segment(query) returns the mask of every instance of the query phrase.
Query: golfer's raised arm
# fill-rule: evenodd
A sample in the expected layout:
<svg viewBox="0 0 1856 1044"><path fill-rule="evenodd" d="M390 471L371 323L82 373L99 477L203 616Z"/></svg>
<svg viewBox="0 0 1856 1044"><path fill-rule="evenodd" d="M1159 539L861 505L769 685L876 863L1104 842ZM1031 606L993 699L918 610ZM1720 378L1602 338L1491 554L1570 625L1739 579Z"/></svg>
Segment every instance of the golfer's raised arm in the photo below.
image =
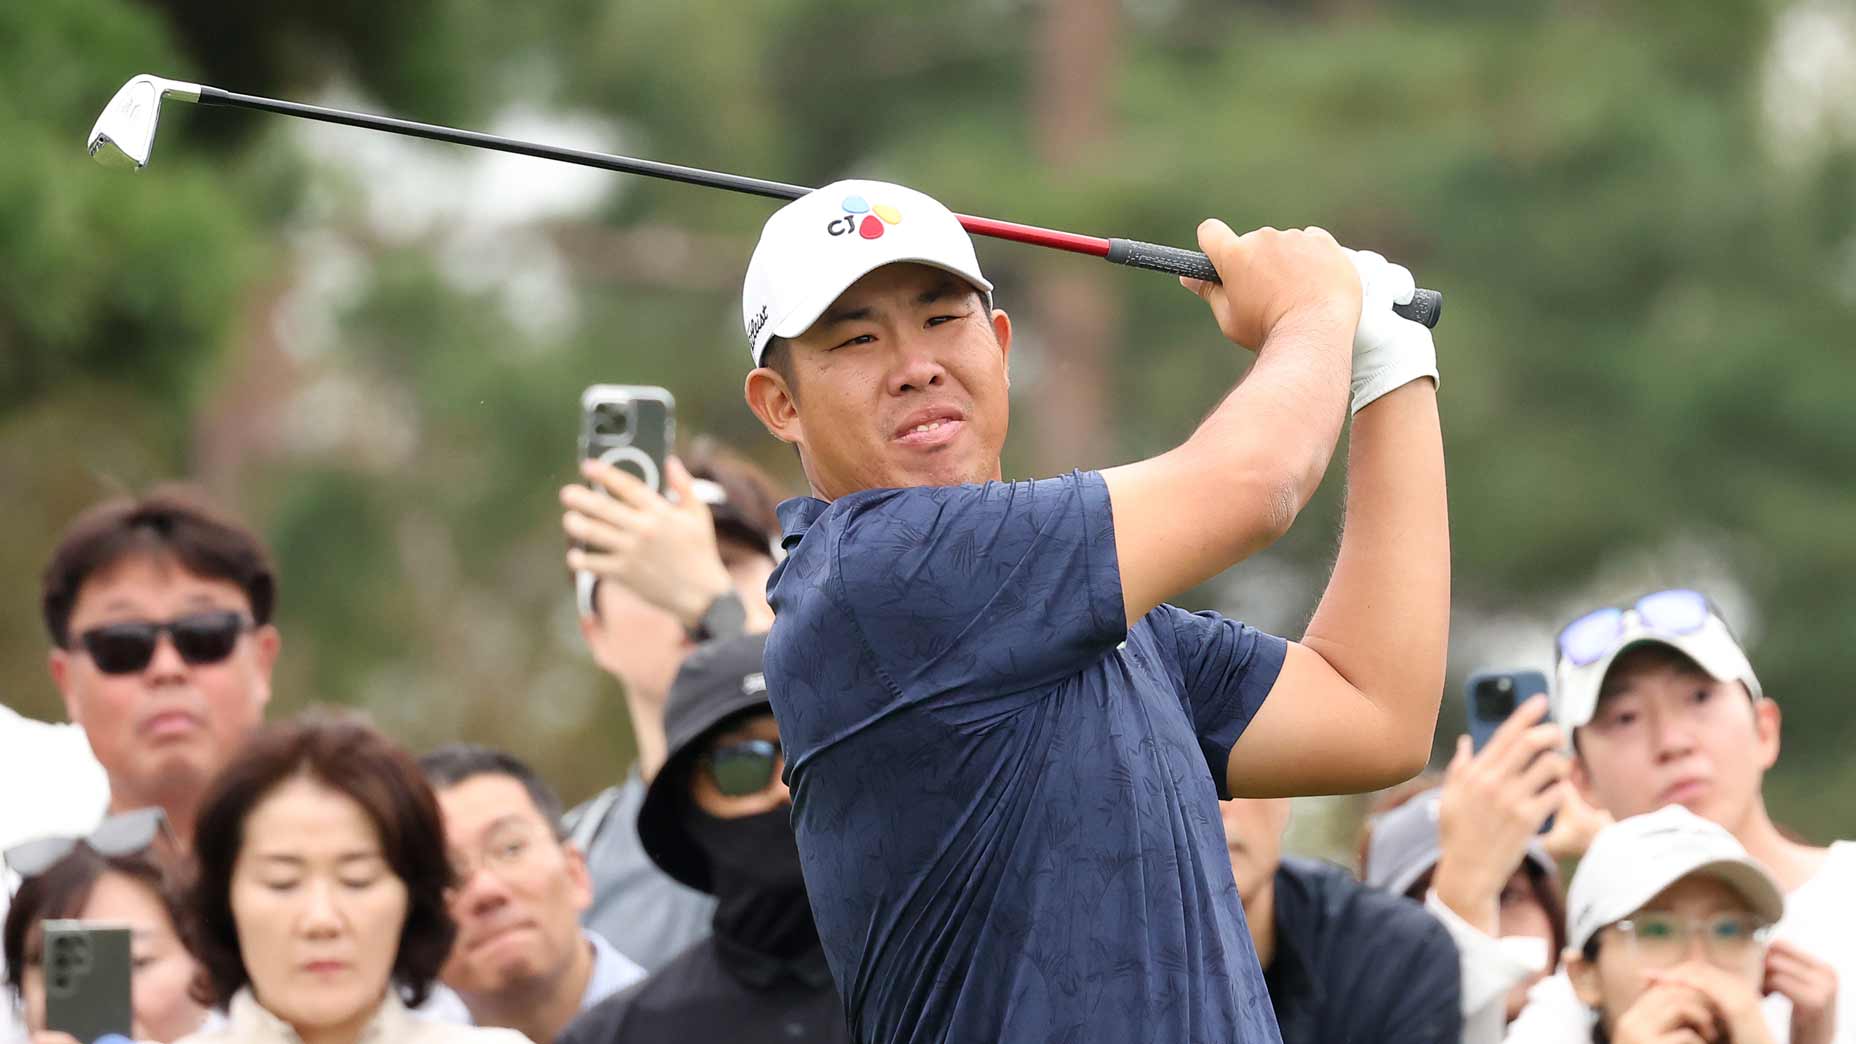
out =
<svg viewBox="0 0 1856 1044"><path fill-rule="evenodd" d="M1274 686L1230 754L1226 782L1232 795L1362 791L1392 784L1420 772L1430 752L1444 678L1450 596L1449 536L1442 446L1437 405L1435 352L1428 331L1406 320L1373 315L1410 287L1409 273L1373 255L1356 255L1366 294L1353 365L1353 427L1349 450L1344 530L1332 577L1300 644L1292 644Z"/></svg>
<svg viewBox="0 0 1856 1044"><path fill-rule="evenodd" d="M1184 444L1161 456L1102 472L1110 495L1124 605L1130 626L1159 604L1195 586L1268 545L1285 532L1321 482L1346 416L1350 354L1361 305L1359 280L1344 251L1323 230L1258 230L1239 237L1220 221L1206 221L1199 229L1199 243L1221 273L1223 284L1188 283L1208 302L1227 338L1258 353L1252 369Z"/></svg>

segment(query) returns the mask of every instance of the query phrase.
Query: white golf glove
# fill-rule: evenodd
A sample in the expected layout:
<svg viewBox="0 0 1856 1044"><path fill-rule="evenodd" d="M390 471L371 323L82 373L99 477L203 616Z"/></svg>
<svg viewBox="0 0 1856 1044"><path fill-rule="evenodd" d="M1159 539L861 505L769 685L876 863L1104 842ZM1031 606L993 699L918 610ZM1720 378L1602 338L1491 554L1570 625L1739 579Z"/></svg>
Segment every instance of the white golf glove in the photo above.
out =
<svg viewBox="0 0 1856 1044"><path fill-rule="evenodd" d="M1421 324L1398 316L1391 308L1396 304L1408 304L1413 298L1416 284L1409 270L1372 251L1347 250L1362 283L1362 314L1356 330L1352 357L1351 410L1355 414L1381 396L1415 380L1427 377L1437 384L1439 377L1432 332Z"/></svg>

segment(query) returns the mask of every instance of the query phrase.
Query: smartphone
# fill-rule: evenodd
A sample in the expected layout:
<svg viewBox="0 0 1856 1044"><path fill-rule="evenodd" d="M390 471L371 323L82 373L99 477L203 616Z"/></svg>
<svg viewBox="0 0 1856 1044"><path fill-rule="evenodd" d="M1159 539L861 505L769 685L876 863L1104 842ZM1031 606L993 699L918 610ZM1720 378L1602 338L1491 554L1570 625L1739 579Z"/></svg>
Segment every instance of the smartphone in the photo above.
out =
<svg viewBox="0 0 1856 1044"><path fill-rule="evenodd" d="M87 921L50 919L43 922L43 968L46 1026L72 1035L82 1044L90 1044L111 1033L127 1039L132 1035L131 960L131 932L128 927Z"/></svg>
<svg viewBox="0 0 1856 1044"><path fill-rule="evenodd" d="M1473 750L1480 752L1498 727L1526 700L1549 691L1544 673L1537 671L1492 671L1474 674L1467 684L1467 715ZM1553 818L1549 817L1538 830L1543 834L1552 828Z"/></svg>
<svg viewBox="0 0 1856 1044"><path fill-rule="evenodd" d="M675 443L674 397L663 387L600 384L585 388L581 397L580 457L602 460L634 475L657 493L664 492L664 465Z"/></svg>
<svg viewBox="0 0 1856 1044"><path fill-rule="evenodd" d="M1546 693L1548 686L1544 674L1538 671L1488 671L1474 674L1467 683L1467 712L1468 726L1474 750L1480 752L1494 732L1521 704L1533 696Z"/></svg>

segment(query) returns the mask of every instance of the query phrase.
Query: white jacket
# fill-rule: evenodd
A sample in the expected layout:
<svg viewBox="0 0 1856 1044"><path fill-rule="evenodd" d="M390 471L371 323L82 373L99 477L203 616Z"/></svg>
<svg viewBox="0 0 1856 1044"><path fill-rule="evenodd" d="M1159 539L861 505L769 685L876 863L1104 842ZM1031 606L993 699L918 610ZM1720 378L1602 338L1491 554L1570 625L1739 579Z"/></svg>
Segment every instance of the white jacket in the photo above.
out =
<svg viewBox="0 0 1856 1044"><path fill-rule="evenodd" d="M499 1028L480 1028L418 1017L406 1008L393 989L389 989L385 999L361 1033L356 1044L531 1044L525 1036L514 1030ZM240 990L229 1005L227 1018L222 1025L190 1035L176 1044L302 1044L301 1038L289 1024L263 1007L247 987Z"/></svg>

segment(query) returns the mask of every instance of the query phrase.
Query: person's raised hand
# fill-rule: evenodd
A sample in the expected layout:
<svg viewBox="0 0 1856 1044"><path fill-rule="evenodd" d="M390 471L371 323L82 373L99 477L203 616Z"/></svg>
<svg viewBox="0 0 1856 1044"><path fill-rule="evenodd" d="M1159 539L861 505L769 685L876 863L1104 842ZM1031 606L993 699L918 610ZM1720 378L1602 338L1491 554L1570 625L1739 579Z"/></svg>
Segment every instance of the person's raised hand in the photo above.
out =
<svg viewBox="0 0 1856 1044"><path fill-rule="evenodd" d="M664 475L675 500L661 496L634 476L610 464L594 460L581 461L582 474L599 489L578 485L563 486L559 499L566 510L561 524L569 540L579 543L567 552L568 569L590 571L604 580L623 584L644 600L676 616L687 629L696 625L715 598L733 590L733 583L719 556L712 515L695 490L692 477L676 457L669 458Z"/></svg>
<svg viewBox="0 0 1856 1044"><path fill-rule="evenodd" d="M1561 798L1552 826L1542 838L1543 847L1556 860L1564 862L1583 857L1593 840L1600 831L1614 822L1614 818L1607 812L1594 806L1584 799L1571 779L1560 783Z"/></svg>
<svg viewBox="0 0 1856 1044"><path fill-rule="evenodd" d="M1542 723L1548 706L1544 695L1525 701L1498 727L1481 753L1473 753L1468 736L1459 736L1456 752L1447 769L1438 805L1441 855L1431 883L1440 900L1468 923L1491 936L1497 935L1500 894L1523 860L1542 823L1557 809L1570 762L1561 751L1558 727Z"/></svg>
<svg viewBox="0 0 1856 1044"><path fill-rule="evenodd" d="M1344 252L1326 231L1313 227L1300 230L1259 229L1238 237L1224 222L1212 218L1199 225L1198 242L1223 280L1219 284L1182 277L1180 283L1206 301L1226 338L1253 351L1260 349L1274 329L1286 320L1330 323L1343 331L1349 344L1358 322L1361 298L1360 278Z"/></svg>
<svg viewBox="0 0 1856 1044"><path fill-rule="evenodd" d="M1768 947L1766 955L1764 989L1768 993L1776 993L1791 999L1790 1044L1829 1044L1835 1038L1838 979L1834 968L1797 947L1782 941L1774 941Z"/></svg>
<svg viewBox="0 0 1856 1044"><path fill-rule="evenodd" d="M1618 1018L1613 1028L1612 1044L1708 1044L1714 1039L1715 1015L1703 995L1693 988L1675 984L1651 985Z"/></svg>
<svg viewBox="0 0 1856 1044"><path fill-rule="evenodd" d="M1647 971L1646 976L1653 988L1665 986L1685 987L1700 993L1712 1013L1716 1026L1722 1031L1718 1036L1723 1044L1773 1044L1760 1004L1761 994L1744 979L1705 960L1689 960L1669 968Z"/></svg>

